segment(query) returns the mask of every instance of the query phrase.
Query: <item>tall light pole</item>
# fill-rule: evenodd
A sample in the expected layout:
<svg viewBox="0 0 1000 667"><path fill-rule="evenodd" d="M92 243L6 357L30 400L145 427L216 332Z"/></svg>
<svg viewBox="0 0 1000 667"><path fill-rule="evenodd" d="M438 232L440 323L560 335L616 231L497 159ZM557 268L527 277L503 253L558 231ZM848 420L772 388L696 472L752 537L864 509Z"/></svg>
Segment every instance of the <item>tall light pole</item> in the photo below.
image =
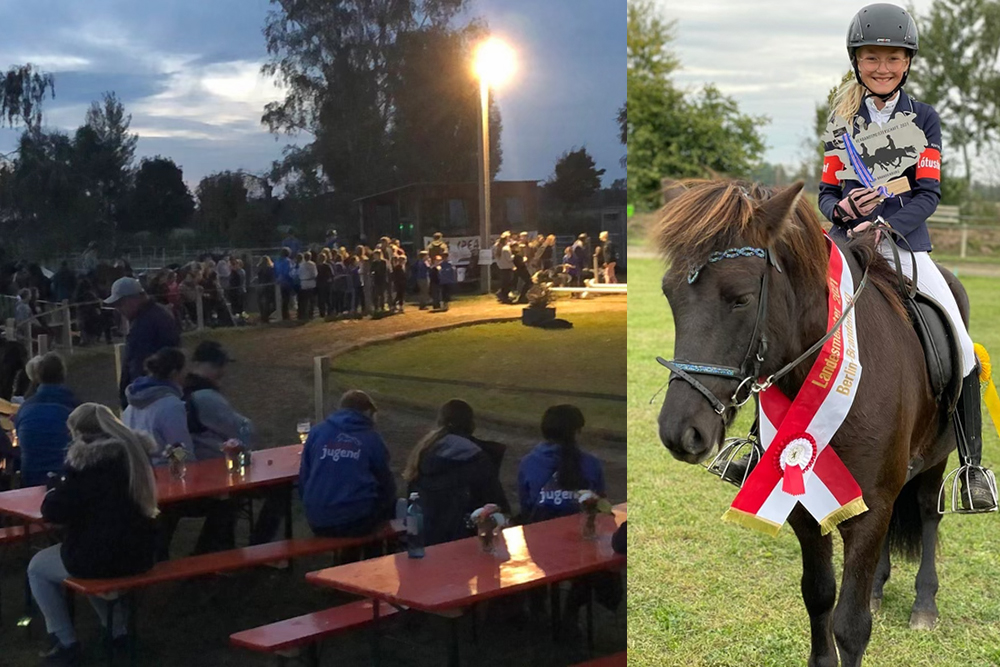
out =
<svg viewBox="0 0 1000 667"><path fill-rule="evenodd" d="M511 48L496 38L491 38L479 44L475 55L474 70L480 84L480 100L481 114L479 152L480 157L479 184L480 253L489 249L491 232L490 225L491 202L490 197L491 183L489 117L489 93L491 85L501 84L509 78L514 68L514 56ZM491 292L491 265L480 265L481 287L484 294Z"/></svg>

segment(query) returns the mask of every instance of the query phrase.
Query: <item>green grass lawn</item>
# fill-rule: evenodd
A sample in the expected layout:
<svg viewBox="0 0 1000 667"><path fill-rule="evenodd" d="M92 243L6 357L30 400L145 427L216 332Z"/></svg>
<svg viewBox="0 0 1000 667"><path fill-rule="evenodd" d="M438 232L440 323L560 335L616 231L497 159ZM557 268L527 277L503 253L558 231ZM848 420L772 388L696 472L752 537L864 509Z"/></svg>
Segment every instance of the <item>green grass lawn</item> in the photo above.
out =
<svg viewBox="0 0 1000 667"><path fill-rule="evenodd" d="M577 404L585 414L588 427L598 427L625 434L625 402L561 396L559 390L591 392L624 396L626 392L626 367L625 362L626 314L619 312L577 314L567 317L575 324L572 330L547 330L524 326L519 322L477 325L417 336L388 344L375 345L338 357L333 362L337 367L434 378L480 381L554 390L552 395L517 393L337 374L332 377L337 386L359 386L382 395L395 396L433 408L452 398L459 397L469 401L478 412L534 425L540 423L542 414L549 405L567 402Z"/></svg>
<svg viewBox="0 0 1000 667"><path fill-rule="evenodd" d="M673 327L669 308L659 289L662 266L655 260L633 260L630 265L630 300L628 316L628 493L632 520L628 580L629 665L644 666L767 666L806 665L809 649L809 621L798 589L801 572L799 544L787 525L776 539L719 521L736 490L698 467L675 461L658 440L656 422L663 394L649 401L667 379L667 371L655 362L654 356L672 357ZM947 517L941 523L938 557L940 622L933 632L919 633L908 630L916 566L897 560L886 588L882 609L876 616L865 664L880 667L968 667L1000 664L1000 514ZM965 278L973 306L972 333L1000 361L1000 282L992 278ZM1000 471L1000 444L988 416L984 415L985 463ZM746 434L749 412L744 410L731 434ZM835 533L835 563L839 583L843 549Z"/></svg>

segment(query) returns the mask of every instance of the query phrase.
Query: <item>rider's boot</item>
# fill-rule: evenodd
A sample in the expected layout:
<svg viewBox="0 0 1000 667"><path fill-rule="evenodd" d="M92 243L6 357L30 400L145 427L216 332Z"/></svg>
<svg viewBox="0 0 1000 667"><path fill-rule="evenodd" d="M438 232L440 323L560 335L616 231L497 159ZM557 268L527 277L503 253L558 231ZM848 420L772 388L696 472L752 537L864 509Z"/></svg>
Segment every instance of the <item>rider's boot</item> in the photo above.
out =
<svg viewBox="0 0 1000 667"><path fill-rule="evenodd" d="M963 512L970 513L989 512L997 509L997 493L993 473L981 465L982 449L983 445L982 433L981 394L978 367L964 379L957 414L961 428L957 434L959 441L959 454L961 466L958 475L961 484L960 501Z"/></svg>

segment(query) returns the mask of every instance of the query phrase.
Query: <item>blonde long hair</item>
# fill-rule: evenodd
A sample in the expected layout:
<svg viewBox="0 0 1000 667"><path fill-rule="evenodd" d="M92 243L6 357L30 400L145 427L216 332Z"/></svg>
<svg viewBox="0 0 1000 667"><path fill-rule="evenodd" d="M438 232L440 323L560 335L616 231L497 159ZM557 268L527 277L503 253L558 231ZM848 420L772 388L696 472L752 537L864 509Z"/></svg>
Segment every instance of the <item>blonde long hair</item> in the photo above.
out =
<svg viewBox="0 0 1000 667"><path fill-rule="evenodd" d="M84 403L75 409L68 418L67 424L76 447L88 447L102 441L113 441L119 443L125 454L129 479L129 493L144 515L154 519L159 513L157 505L155 479L149 459L152 443L149 439L125 426L106 406L94 403Z"/></svg>
<svg viewBox="0 0 1000 667"><path fill-rule="evenodd" d="M472 407L467 402L460 399L451 399L440 408L436 427L419 440L410 453L402 475L403 479L408 482L413 482L419 475L420 464L424 455L428 449L447 435L456 434L465 437L471 436L474 430L474 415Z"/></svg>
<svg viewBox="0 0 1000 667"><path fill-rule="evenodd" d="M834 93L831 104L832 115L841 117L849 123L853 122L854 117L860 109L866 89L856 81L853 72L849 72Z"/></svg>

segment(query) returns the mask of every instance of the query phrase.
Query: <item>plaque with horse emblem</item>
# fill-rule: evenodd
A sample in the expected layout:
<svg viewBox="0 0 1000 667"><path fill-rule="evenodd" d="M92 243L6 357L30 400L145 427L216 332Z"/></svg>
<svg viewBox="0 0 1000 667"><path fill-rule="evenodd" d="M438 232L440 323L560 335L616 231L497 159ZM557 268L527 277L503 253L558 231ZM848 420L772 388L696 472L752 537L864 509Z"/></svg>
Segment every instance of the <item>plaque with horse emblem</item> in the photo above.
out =
<svg viewBox="0 0 1000 667"><path fill-rule="evenodd" d="M917 164L919 157L928 146L925 134L914 122L915 114L901 111L881 127L874 123L866 124L863 118L856 116L854 129L851 135L852 141L862 162L869 168L876 185L882 185L902 175L905 170ZM862 181L852 166L842 137L848 130L849 124L842 117L834 116L830 121L822 138L824 142L833 143L833 149L826 152L825 170L832 164L840 167L833 176L840 181L851 180Z"/></svg>

